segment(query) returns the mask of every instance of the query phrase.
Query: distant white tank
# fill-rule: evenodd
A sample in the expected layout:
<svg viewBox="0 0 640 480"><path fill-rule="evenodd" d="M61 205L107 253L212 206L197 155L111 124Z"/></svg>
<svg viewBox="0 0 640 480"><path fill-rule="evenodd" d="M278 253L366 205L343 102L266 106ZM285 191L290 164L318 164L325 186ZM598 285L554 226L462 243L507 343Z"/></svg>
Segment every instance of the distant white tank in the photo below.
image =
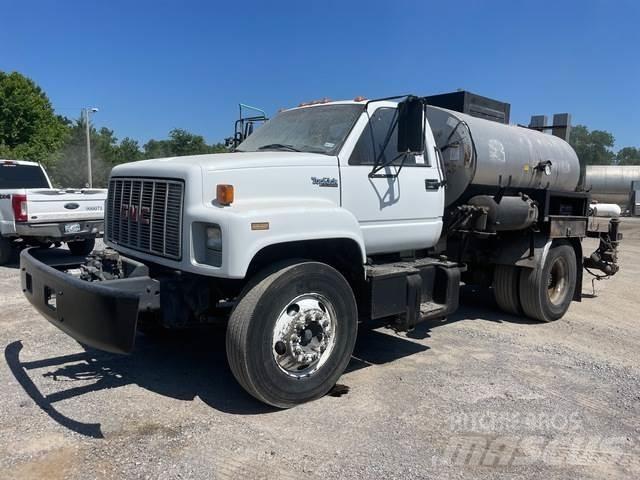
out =
<svg viewBox="0 0 640 480"><path fill-rule="evenodd" d="M442 152L447 178L446 204L450 205L460 198L470 186L492 186L509 186L517 188L548 189L560 191L575 191L579 181L580 173L579 161L575 152L568 143L557 137L522 127L508 125L433 106L427 106L427 117L434 134L436 143Z"/></svg>
<svg viewBox="0 0 640 480"><path fill-rule="evenodd" d="M590 191L592 198L600 202L614 203L625 206L628 204L631 190L632 181L640 181L640 166L598 165L590 165L586 167L585 189Z"/></svg>

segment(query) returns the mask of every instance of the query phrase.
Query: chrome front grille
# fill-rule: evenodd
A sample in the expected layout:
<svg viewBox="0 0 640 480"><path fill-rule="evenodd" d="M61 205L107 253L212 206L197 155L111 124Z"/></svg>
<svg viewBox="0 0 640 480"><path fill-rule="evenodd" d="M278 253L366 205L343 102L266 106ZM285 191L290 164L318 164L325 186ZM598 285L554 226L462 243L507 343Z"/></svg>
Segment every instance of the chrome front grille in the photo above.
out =
<svg viewBox="0 0 640 480"><path fill-rule="evenodd" d="M178 180L145 178L112 177L109 184L105 223L107 240L115 244L142 252L174 259L181 259L182 216L184 196L184 183Z"/></svg>

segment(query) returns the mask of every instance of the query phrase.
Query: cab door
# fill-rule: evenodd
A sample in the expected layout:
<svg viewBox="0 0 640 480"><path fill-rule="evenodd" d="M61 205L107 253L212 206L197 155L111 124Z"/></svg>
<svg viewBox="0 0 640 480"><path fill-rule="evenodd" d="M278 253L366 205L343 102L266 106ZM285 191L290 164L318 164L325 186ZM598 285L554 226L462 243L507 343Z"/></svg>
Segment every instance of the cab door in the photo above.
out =
<svg viewBox="0 0 640 480"><path fill-rule="evenodd" d="M397 151L397 125L390 131L396 122L396 104L387 103L377 106L370 105L368 110L358 121L340 154L341 194L342 207L353 213L361 227L368 255L426 248L434 246L440 237L444 204L444 188L441 184L442 178L431 132L427 125L425 155L400 155ZM370 175L377 158L381 164L390 163L374 175Z"/></svg>

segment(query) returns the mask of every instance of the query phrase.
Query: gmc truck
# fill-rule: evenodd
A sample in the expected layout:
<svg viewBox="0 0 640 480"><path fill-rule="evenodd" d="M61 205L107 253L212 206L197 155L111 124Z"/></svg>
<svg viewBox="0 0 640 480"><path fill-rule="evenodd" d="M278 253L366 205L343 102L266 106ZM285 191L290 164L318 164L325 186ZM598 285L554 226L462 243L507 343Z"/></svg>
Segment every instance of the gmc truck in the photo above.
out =
<svg viewBox="0 0 640 480"><path fill-rule="evenodd" d="M77 255L86 255L93 250L96 237L103 234L104 203L107 193L104 189L54 189L44 169L40 164L34 162L11 160L0 160L0 266L8 263L16 249L27 245L45 247L57 244L66 243L70 251Z"/></svg>
<svg viewBox="0 0 640 480"><path fill-rule="evenodd" d="M39 249L27 249L21 253L22 288L27 298L50 322L85 345L112 352L129 353L134 347L136 333L225 321L228 364L239 384L258 400L283 409L318 398L331 390L351 359L359 324L379 319L399 331L411 330L420 321L443 318L457 309L461 283L492 286L498 306L506 312L545 322L561 319L573 300L580 301L583 267L609 276L617 271L618 219L601 231L588 230L589 194L580 190L580 166L574 150L562 139L526 128L508 125L429 105L425 97L407 96L372 100L314 102L281 112L245 139L232 153L154 159L120 165L112 170L106 203L105 250L88 256L84 262L47 264ZM583 257L582 239L587 236L600 238L598 250Z"/></svg>

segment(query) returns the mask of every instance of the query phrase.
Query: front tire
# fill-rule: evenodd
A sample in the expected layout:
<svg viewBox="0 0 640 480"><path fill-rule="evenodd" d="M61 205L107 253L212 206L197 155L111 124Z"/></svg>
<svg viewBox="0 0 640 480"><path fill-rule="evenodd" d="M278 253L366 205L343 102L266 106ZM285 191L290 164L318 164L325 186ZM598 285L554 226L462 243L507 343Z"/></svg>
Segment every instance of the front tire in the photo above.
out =
<svg viewBox="0 0 640 480"><path fill-rule="evenodd" d="M244 291L230 318L226 338L227 357L233 374L244 389L260 401L279 408L287 408L322 397L332 388L347 366L354 348L357 331L357 311L355 299L349 284L341 274L330 266L318 262L303 261L283 266L264 273Z"/></svg>
<svg viewBox="0 0 640 480"><path fill-rule="evenodd" d="M550 249L542 266L532 269L523 268L520 274L520 300L524 313L531 318L546 322L554 321L562 317L568 309L572 300L576 286L577 270L576 256L573 248L567 244L559 244Z"/></svg>
<svg viewBox="0 0 640 480"><path fill-rule="evenodd" d="M93 250L95 246L95 238L87 238L87 239L70 242L67 243L67 245L72 254L78 256L85 256L90 254Z"/></svg>

